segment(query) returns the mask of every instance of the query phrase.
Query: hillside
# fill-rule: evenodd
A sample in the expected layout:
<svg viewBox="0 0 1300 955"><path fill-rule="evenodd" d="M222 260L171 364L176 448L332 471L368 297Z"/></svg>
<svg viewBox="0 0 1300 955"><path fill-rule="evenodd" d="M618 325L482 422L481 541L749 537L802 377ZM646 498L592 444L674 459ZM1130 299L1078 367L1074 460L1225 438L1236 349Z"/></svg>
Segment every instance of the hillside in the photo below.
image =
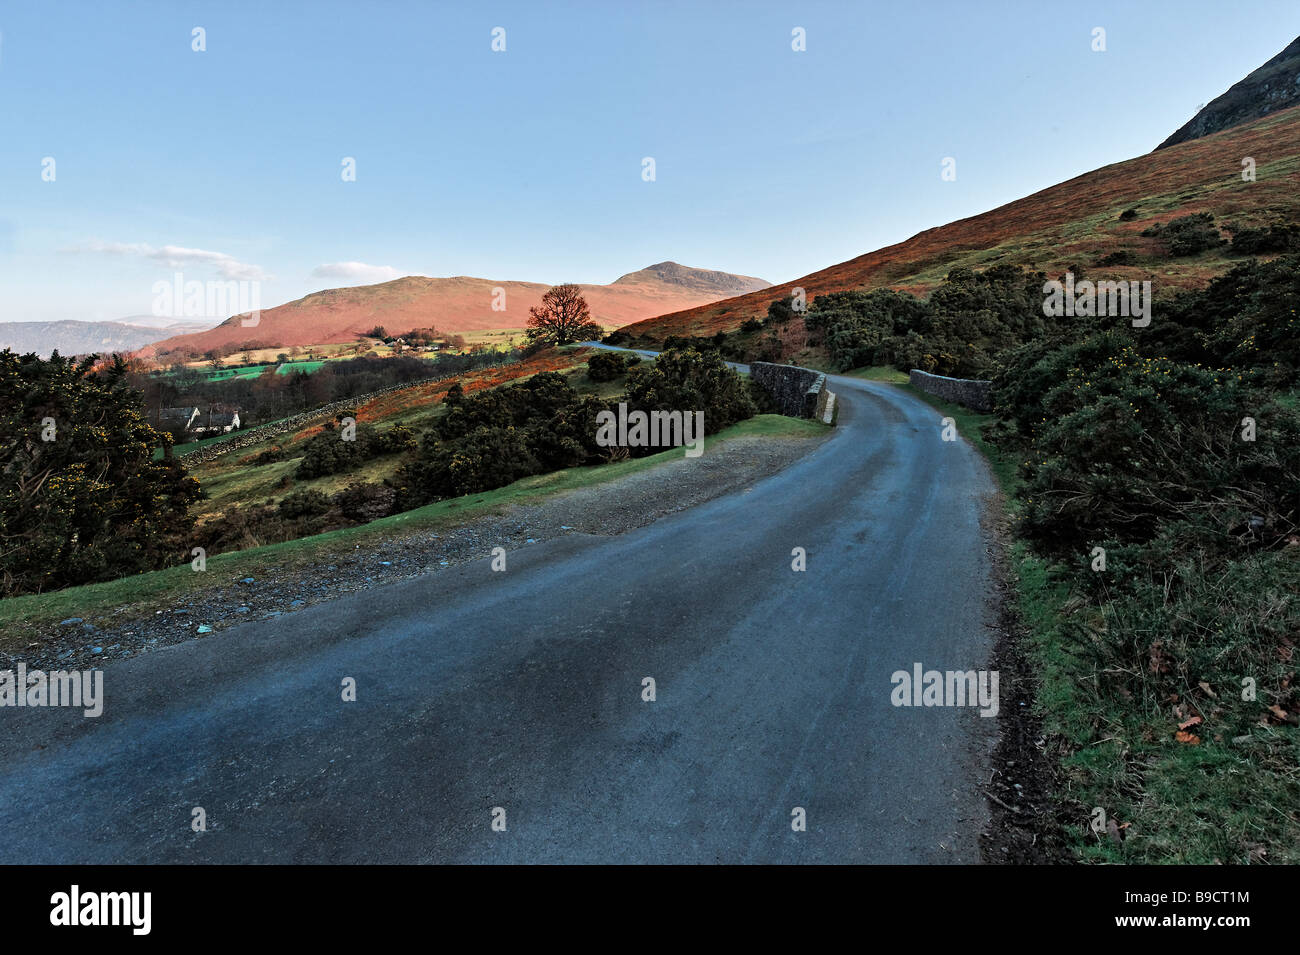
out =
<svg viewBox="0 0 1300 955"><path fill-rule="evenodd" d="M924 293L938 284L949 270L961 266L982 268L995 264L1025 265L1057 275L1068 267L1091 268L1107 253L1126 248L1136 254L1135 266L1105 266L1108 279L1154 279L1157 297L1173 288L1199 286L1233 262L1223 250L1183 259L1155 259L1156 241L1139 234L1152 224L1197 211L1210 211L1221 224L1257 225L1300 218L1300 107L1293 107L1239 126L1095 170L990 211L921 232L911 238L789 282L727 300L669 313L624 328L639 342L657 342L669 335L708 335L737 328L746 319L763 317L771 300L788 297L795 286L805 288L809 301L826 292L884 287ZM1242 182L1240 160L1249 155L1257 160L1257 182ZM1121 212L1136 209L1133 220L1120 220Z"/></svg>
<svg viewBox="0 0 1300 955"><path fill-rule="evenodd" d="M33 352L46 359L54 350L65 356L135 350L167 338L194 331L203 326L193 323L171 323L164 327L147 327L120 322L89 322L66 320L50 322L24 322L0 323L0 349L7 348L22 354Z"/></svg>
<svg viewBox="0 0 1300 955"><path fill-rule="evenodd" d="M1235 84L1200 110L1195 117L1155 148L1161 149L1220 131L1280 110L1300 105L1300 38L1297 38L1276 56Z"/></svg>
<svg viewBox="0 0 1300 955"><path fill-rule="evenodd" d="M190 350L200 354L217 346L239 345L253 341L276 347L350 342L378 324L397 335L417 327L435 326L448 334L526 326L530 307L537 306L550 285L468 277L434 278L410 276L379 284L322 291L262 312L258 327L244 327L237 315L210 331L171 338L143 350L142 355L150 357L172 351ZM608 285L581 285L594 320L610 330L653 316L768 287L761 279L665 262L625 275ZM497 287L505 291L505 310L495 312L492 307Z"/></svg>

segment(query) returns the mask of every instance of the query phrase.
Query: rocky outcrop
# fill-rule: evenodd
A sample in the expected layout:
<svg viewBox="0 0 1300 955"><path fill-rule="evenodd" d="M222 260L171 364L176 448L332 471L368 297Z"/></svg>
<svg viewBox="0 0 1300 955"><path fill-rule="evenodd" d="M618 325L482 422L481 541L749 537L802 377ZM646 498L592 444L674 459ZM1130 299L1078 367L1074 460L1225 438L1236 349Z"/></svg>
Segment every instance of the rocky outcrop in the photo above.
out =
<svg viewBox="0 0 1300 955"><path fill-rule="evenodd" d="M1160 144L1157 150L1183 142L1206 136L1277 111L1300 105L1300 37L1282 51L1201 109L1195 117Z"/></svg>

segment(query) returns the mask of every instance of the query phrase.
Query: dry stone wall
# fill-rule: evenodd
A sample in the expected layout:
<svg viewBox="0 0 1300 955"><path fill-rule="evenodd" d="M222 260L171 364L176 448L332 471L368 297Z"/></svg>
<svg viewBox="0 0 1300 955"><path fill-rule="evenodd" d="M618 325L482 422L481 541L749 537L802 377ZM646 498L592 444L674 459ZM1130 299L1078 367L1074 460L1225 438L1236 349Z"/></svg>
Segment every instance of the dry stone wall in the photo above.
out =
<svg viewBox="0 0 1300 955"><path fill-rule="evenodd" d="M985 413L992 411L991 389L992 381L952 378L931 374L914 368L909 375L909 381L912 386L942 399Z"/></svg>
<svg viewBox="0 0 1300 955"><path fill-rule="evenodd" d="M772 395L781 414L792 417L813 418L829 423L828 419L832 414L834 395L826 386L826 374L814 370L795 366L761 362L750 362L749 367L751 378Z"/></svg>

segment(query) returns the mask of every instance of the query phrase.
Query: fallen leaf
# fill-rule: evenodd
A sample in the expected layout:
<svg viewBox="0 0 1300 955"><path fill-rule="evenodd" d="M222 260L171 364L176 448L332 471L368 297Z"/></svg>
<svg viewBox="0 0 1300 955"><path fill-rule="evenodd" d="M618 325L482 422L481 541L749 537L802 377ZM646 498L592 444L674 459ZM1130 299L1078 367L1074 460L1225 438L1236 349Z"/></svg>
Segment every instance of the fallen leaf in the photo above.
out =
<svg viewBox="0 0 1300 955"><path fill-rule="evenodd" d="M1194 716L1179 724L1179 730L1187 730L1188 728L1202 723L1203 721L1200 716Z"/></svg>
<svg viewBox="0 0 1300 955"><path fill-rule="evenodd" d="M1197 735L1190 733L1180 731L1175 734L1175 739L1179 742L1191 745L1199 745L1200 739Z"/></svg>

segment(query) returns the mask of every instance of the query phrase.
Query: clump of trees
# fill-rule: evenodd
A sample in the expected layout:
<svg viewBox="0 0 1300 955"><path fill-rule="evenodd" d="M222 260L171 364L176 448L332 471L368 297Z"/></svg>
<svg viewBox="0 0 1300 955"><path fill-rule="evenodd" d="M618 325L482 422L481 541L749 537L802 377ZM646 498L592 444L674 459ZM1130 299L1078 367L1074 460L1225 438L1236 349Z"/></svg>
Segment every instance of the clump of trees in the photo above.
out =
<svg viewBox="0 0 1300 955"><path fill-rule="evenodd" d="M97 369L94 356L77 362L53 354L49 360L0 351L0 592L7 596L111 579L188 560L189 506L202 495L198 484L172 456L153 461L156 450L170 447L170 439L147 424L139 393L130 386L126 365L119 357Z"/></svg>

